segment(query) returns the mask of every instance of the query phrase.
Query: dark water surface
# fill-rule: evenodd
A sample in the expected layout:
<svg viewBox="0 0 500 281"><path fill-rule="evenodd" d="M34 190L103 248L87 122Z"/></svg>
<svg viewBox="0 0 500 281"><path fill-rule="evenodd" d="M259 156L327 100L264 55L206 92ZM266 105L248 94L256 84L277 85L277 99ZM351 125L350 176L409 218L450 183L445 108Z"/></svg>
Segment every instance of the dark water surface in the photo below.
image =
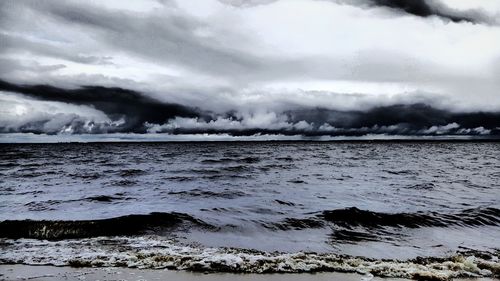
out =
<svg viewBox="0 0 500 281"><path fill-rule="evenodd" d="M67 262L84 248L91 253L98 251L103 255L139 249L157 249L165 246L171 251L219 251L228 247L233 251L257 250L266 253L278 251L282 254L304 252L357 256L368 258L410 259L420 256L442 257L461 251L477 250L496 253L500 247L500 143L496 142L283 142L141 143L37 144L0 145L0 235L3 245L10 253L0 257L5 261L59 263ZM52 259L42 257L35 249L58 252Z"/></svg>

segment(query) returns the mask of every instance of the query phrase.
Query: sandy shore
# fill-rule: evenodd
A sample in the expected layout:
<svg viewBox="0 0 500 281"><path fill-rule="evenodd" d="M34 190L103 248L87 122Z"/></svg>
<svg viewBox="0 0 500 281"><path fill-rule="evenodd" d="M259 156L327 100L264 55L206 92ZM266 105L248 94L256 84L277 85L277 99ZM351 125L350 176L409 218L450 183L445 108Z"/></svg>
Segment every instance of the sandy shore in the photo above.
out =
<svg viewBox="0 0 500 281"><path fill-rule="evenodd" d="M206 274L181 271L123 268L82 268L43 266L15 265L0 265L0 280L30 280L41 281L64 280L79 280L95 280L103 281L107 280L136 281L164 280L175 281L180 280L187 281L229 281L233 280L246 281L296 281L301 280L321 281L325 280L332 281L370 281L404 281L408 279L379 278L371 276L348 273L327 273L305 274L246 274L214 273ZM495 279L483 278L477 279L459 279L466 280L491 281Z"/></svg>
<svg viewBox="0 0 500 281"><path fill-rule="evenodd" d="M142 269L120 268L81 268L42 266L14 265L0 265L0 280L31 280L42 281L61 280L97 280L101 281L108 280L138 281L163 280L175 281L179 280L208 281L229 281L233 280L264 281L281 281L308 280L321 281L325 280L333 281L340 280L345 281L374 280L404 280L402 279L388 279L374 278L370 276L347 273L328 273L306 274L246 274L214 273L206 274L181 271Z"/></svg>

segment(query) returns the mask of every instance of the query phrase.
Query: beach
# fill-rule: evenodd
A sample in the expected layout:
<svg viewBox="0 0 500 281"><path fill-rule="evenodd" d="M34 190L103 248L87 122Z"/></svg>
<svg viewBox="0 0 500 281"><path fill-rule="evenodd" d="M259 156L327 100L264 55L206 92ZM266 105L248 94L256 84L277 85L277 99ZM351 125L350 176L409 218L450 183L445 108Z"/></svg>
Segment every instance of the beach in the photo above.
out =
<svg viewBox="0 0 500 281"><path fill-rule="evenodd" d="M166 280L173 281L181 280L186 281L228 281L232 280L249 281L296 281L300 280L309 281L328 281L383 280L399 280L403 281L408 279L377 278L370 275L363 275L351 273L328 273L306 274L243 274L221 273L210 273L210 274L181 271L144 269L124 268L79 268L47 266L9 265L0 265L0 280L31 280L40 281L63 280L98 280L102 281L107 280L126 280L130 281L135 280L140 281ZM493 280L491 279L474 279L477 280Z"/></svg>
<svg viewBox="0 0 500 281"><path fill-rule="evenodd" d="M18 281L25 280L41 281L62 280L73 281L88 280L111 281L115 280L130 281L151 281L155 280L184 281L283 281L369 281L404 281L411 279L397 278L383 278L353 273L341 273L335 272L308 274L245 274L223 273L197 273L182 271L127 268L83 268L44 266L14 265L0 265L0 280ZM492 278L461 278L456 280L492 281L497 279ZM431 280L440 280L438 279L428 279Z"/></svg>

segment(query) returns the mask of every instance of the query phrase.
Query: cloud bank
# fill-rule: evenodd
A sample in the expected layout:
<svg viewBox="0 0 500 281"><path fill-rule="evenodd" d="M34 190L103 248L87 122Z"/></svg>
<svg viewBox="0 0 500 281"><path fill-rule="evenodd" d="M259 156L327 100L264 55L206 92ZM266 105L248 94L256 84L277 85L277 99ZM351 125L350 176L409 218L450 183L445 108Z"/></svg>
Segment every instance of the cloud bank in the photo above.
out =
<svg viewBox="0 0 500 281"><path fill-rule="evenodd" d="M109 88L98 86L86 86L74 89L64 89L46 85L22 86L0 81L0 91L19 93L39 100L57 102L73 105L81 105L86 106L101 112L110 120L121 123L119 126L114 123L109 123L109 126L93 126L89 132L112 132L117 131L143 133L144 123L149 122L158 123L176 117L200 117L197 111L181 105L175 104L164 103L134 91L120 88ZM85 126L79 118L74 118L68 121L73 124L63 124L63 121L59 122L65 127L70 126L78 132L85 131ZM37 127L33 125L25 127L21 126L21 131L37 132ZM41 128L40 132L47 132ZM9 129L15 132L15 129Z"/></svg>
<svg viewBox="0 0 500 281"><path fill-rule="evenodd" d="M0 133L44 133L48 134L67 133L156 133L183 134L225 134L233 136L249 136L259 134L279 135L330 136L361 136L369 134L404 135L500 135L500 112L453 112L420 103L373 106L363 110L338 110L319 107L297 107L280 111L257 110L250 112L229 111L221 113L155 100L142 93L126 89L89 86L73 89L65 89L44 85L16 85L0 80L0 99L3 95L3 122L0 122ZM20 98L13 98L12 93L21 94L34 100L24 98L24 103L20 102ZM31 109L35 107L39 109L47 105L51 114ZM61 108L79 113L58 112ZM8 112L8 108L13 108L13 112ZM16 114L16 118L8 117Z"/></svg>

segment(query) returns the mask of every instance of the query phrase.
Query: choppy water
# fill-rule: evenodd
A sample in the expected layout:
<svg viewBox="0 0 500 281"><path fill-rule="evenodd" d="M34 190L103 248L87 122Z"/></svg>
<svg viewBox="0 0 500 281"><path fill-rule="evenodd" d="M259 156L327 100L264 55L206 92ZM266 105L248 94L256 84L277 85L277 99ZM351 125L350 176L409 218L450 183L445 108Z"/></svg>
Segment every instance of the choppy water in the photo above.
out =
<svg viewBox="0 0 500 281"><path fill-rule="evenodd" d="M463 259L461 264L472 263L477 270L464 270L473 274L487 275L496 272L483 264L489 262L500 268L497 258L500 246L500 142L242 142L216 143L117 143L0 145L0 242L5 251L0 252L0 262L59 264L82 262L87 265L125 265L195 269L217 260L218 267L207 267L228 271L220 264L238 264L238 272L264 272L262 258L273 263L272 271L313 271L349 269L337 264L357 256L366 263L353 271L384 272L368 264L379 259L407 260L422 257L450 257L455 263L457 252L483 253L482 268L476 260ZM390 264L404 271L397 276L412 277L416 269L404 269L404 265ZM197 265L181 265L186 258L195 260ZM279 261L290 263L280 270ZM307 265L297 264L297 260L308 260Z"/></svg>

